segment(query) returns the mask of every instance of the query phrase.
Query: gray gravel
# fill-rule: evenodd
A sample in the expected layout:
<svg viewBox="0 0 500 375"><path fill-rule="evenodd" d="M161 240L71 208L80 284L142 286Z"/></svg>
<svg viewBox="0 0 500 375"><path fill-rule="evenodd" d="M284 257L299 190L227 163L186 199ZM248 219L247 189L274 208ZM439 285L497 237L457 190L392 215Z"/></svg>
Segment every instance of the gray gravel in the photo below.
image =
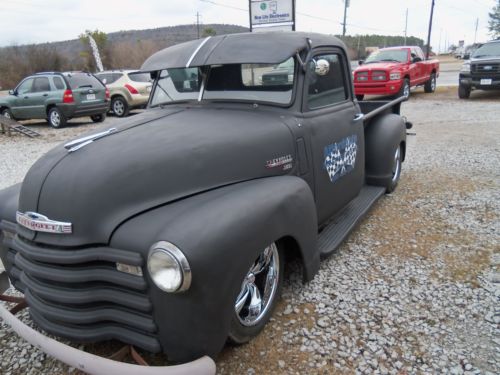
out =
<svg viewBox="0 0 500 375"><path fill-rule="evenodd" d="M499 250L500 162L499 136L500 132L499 100L489 98L472 101L459 101L447 93L433 95L413 94L411 100L403 105L402 111L415 125L416 136L410 136L402 179L396 192L381 199L360 226L332 257L322 263L320 272L311 283L302 285L299 264L291 264L282 299L271 322L260 336L248 345L226 348L216 363L220 373L367 373L392 374L448 373L453 374L500 374L500 254ZM16 137L8 139L0 134L0 147L5 158L0 161L0 189L19 181L32 163L55 144L89 128L81 125L61 131L45 130L43 139L32 140ZM14 335L3 324L0 328L0 373L60 373L72 370L32 348ZM24 311L21 318L29 323L29 315ZM103 127L117 119L108 119Z"/></svg>

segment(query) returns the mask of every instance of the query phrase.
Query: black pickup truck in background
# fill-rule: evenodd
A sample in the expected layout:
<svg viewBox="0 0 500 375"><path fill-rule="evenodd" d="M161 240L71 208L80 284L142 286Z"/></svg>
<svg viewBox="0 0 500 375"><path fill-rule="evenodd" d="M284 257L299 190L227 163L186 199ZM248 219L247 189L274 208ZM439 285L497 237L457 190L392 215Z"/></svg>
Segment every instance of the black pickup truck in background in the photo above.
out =
<svg viewBox="0 0 500 375"><path fill-rule="evenodd" d="M460 99L466 99L470 97L471 91L475 89L486 90L500 90L500 38L499 39L486 43L476 50L468 61L465 61L461 69L459 77L459 83L458 94Z"/></svg>
<svg viewBox="0 0 500 375"><path fill-rule="evenodd" d="M227 341L242 344L257 336L269 319L279 298L286 262L297 256L303 266L305 282L312 279L319 269L320 259L330 256L379 197L396 189L406 153L406 129L411 126L399 115L402 98L391 101L356 101L346 46L335 37L297 32L251 33L216 36L177 45L155 53L141 67L155 79L148 110L115 126L59 146L42 157L28 172L23 182L0 192L0 255L13 285L25 295L34 322L46 331L81 343L115 339L151 352L164 352L173 362L187 362L203 356L215 357ZM285 74L276 76L277 71L284 67ZM73 355L81 364L86 359Z"/></svg>

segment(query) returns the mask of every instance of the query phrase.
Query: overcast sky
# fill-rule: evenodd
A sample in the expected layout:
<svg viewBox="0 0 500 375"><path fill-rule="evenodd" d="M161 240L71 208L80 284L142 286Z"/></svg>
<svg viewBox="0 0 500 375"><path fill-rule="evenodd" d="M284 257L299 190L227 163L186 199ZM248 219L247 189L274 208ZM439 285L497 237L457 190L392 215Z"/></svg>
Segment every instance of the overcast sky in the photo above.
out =
<svg viewBox="0 0 500 375"><path fill-rule="evenodd" d="M109 32L124 30L153 28L183 24L196 23L196 12L201 13L201 22L205 24L214 23L236 24L249 27L248 0L98 0L0 0L0 46L15 44L25 44L74 39L87 29ZM347 35L366 34L403 35L405 26L405 13L408 8L408 35L426 39L431 4L432 0L350 0L347 21ZM476 19L480 19L476 41L485 41L489 38L487 29L488 13L495 4L497 0L435 0L434 23L431 44L434 50L444 50L446 41L456 44L460 39L465 39L466 44L472 43L474 39ZM297 8L297 30L334 34L342 33L343 0L296 0Z"/></svg>

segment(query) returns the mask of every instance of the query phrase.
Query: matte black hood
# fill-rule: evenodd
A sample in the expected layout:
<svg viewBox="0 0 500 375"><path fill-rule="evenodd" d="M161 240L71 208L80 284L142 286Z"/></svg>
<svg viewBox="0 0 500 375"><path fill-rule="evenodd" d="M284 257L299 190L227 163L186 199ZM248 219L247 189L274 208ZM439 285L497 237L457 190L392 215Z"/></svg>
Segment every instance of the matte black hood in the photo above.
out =
<svg viewBox="0 0 500 375"><path fill-rule="evenodd" d="M64 246L73 246L94 243L107 243L113 231L123 222L133 216L150 209L197 193L225 185L257 178L289 173L281 168L266 168L266 161L290 154L295 159L293 141L290 131L277 114L235 109L197 108L153 109L122 123L113 134L98 140L70 154L61 144L43 157L28 172L22 186L19 203L19 210L37 212L55 220L73 223L73 234L68 235L40 233L23 230L23 235L40 242Z"/></svg>

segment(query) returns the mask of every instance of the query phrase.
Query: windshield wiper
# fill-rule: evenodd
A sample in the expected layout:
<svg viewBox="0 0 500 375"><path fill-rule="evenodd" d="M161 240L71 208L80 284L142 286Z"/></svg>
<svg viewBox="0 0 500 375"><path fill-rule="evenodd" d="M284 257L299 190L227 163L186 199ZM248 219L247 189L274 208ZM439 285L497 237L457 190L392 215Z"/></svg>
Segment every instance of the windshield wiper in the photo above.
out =
<svg viewBox="0 0 500 375"><path fill-rule="evenodd" d="M376 63L381 62L379 60L376 60L372 61L366 61L365 64Z"/></svg>
<svg viewBox="0 0 500 375"><path fill-rule="evenodd" d="M400 62L399 60L393 59L384 59L380 60L383 61L386 62L384 61L391 62Z"/></svg>

